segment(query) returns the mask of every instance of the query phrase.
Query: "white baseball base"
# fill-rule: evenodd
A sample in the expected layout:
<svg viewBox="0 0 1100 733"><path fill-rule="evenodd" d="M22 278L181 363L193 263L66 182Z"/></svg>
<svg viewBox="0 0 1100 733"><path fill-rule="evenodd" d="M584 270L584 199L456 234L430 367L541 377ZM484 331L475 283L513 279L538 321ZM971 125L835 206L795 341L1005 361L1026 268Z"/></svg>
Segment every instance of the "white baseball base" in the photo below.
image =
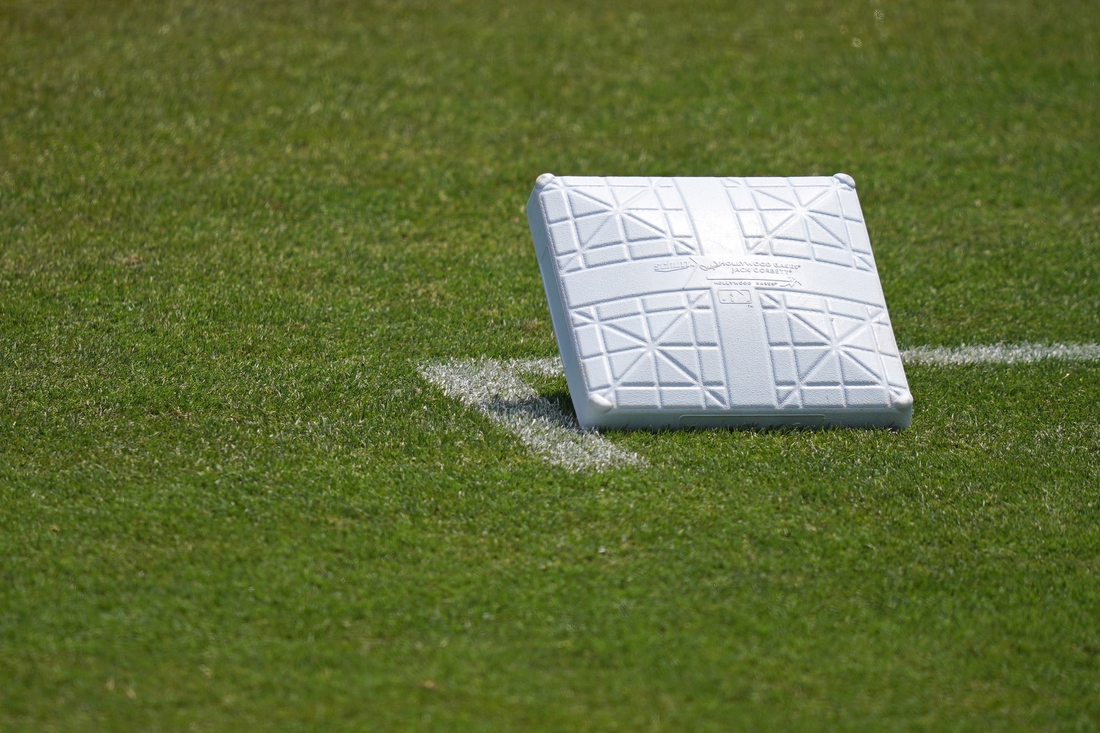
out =
<svg viewBox="0 0 1100 733"><path fill-rule="evenodd" d="M911 420L913 404L890 321L853 180L849 176L785 178L630 178L560 177L540 175L526 210L568 385L580 426L597 428L760 427L798 426L907 427Z"/></svg>

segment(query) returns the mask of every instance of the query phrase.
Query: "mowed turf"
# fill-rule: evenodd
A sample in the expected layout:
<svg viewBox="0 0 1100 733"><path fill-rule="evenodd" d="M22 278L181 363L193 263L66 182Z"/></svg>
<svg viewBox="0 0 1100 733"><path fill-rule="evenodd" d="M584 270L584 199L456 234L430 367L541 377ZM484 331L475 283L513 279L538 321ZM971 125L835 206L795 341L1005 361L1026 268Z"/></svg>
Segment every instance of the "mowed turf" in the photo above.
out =
<svg viewBox="0 0 1100 733"><path fill-rule="evenodd" d="M484 416L443 396L417 375L418 364L457 358L551 357L557 352L522 208L537 174L698 175L852 175L857 181L894 327L902 346L1100 341L1100 16L1093 2L609 2L141 3L0 0L0 728L7 730L385 730L1094 729L1100 726L1100 368L1096 363L908 368L917 411L909 431L608 433L608 440L645 458L648 467L576 475L548 465Z"/></svg>

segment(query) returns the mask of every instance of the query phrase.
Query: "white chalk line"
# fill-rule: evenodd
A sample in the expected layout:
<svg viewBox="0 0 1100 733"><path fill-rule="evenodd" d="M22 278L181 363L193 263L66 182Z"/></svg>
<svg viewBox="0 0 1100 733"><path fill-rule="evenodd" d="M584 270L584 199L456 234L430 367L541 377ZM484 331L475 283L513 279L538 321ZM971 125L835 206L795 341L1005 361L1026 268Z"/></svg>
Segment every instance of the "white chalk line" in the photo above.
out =
<svg viewBox="0 0 1100 733"><path fill-rule="evenodd" d="M549 462L574 472L631 466L644 466L647 462L635 454L619 448L595 431L582 429L574 417L562 411L559 406L537 393L520 375L528 373L553 378L564 373L559 359L541 359L500 361L489 359L476 359L422 365L419 370L422 377L438 387L447 395L483 413L518 437L533 452Z"/></svg>
<svg viewBox="0 0 1100 733"><path fill-rule="evenodd" d="M552 378L563 376L563 369L559 358L546 358L502 361L483 358L426 364L418 368L421 376L442 390L446 395L480 411L518 437L533 452L551 463L575 472L647 465L643 458L616 446L595 431L582 429L573 415L565 413L554 403L539 394L521 377L526 374ZM965 346L957 347L917 347L900 352L904 364L915 365L960 366L964 365L1032 363L1046 360L1079 361L1100 360L1100 343L1043 345L1026 343Z"/></svg>
<svg viewBox="0 0 1100 733"><path fill-rule="evenodd" d="M1047 360L1072 361L1083 361L1100 360L1100 344L1095 343L1077 344L1056 344L1046 345L1023 342L1018 344L966 345L952 348L944 347L918 347L902 351L901 356L904 364L941 365L1011 364L1018 363L1032 363Z"/></svg>

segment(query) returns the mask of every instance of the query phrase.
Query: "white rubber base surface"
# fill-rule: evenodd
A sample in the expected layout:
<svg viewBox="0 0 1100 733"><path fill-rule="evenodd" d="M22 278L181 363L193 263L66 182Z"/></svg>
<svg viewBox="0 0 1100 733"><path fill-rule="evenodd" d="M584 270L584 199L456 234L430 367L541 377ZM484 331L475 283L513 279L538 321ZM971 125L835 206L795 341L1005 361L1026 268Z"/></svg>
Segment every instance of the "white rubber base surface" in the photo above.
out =
<svg viewBox="0 0 1100 733"><path fill-rule="evenodd" d="M913 403L893 333L853 179L849 176L773 178L696 178L558 177L541 175L527 205L527 215L568 385L579 423L588 428L667 428L709 426L803 426L906 427L911 419Z"/></svg>

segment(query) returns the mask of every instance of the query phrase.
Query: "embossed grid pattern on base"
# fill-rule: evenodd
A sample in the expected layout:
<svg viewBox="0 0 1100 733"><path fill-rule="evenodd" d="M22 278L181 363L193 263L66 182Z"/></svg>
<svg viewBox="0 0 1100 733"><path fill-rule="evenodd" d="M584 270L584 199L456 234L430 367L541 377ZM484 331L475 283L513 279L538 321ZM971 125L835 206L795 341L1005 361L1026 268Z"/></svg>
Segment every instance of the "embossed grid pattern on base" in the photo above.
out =
<svg viewBox="0 0 1100 733"><path fill-rule="evenodd" d="M808 177L804 178L766 178L722 179L737 216L747 248L753 254L799 258L870 271L876 271L864 220L856 192L833 177Z"/></svg>
<svg viewBox="0 0 1100 733"><path fill-rule="evenodd" d="M760 302L763 310L778 403L781 408L804 407L834 408L879 406L890 403L908 393L900 355L885 308L857 301L802 293L770 291L761 293Z"/></svg>
<svg viewBox="0 0 1100 733"><path fill-rule="evenodd" d="M620 408L648 408L723 409L728 407L728 397L712 297L709 290L665 293L651 296L614 300L574 310L571 317L588 390Z"/></svg>
<svg viewBox="0 0 1100 733"><path fill-rule="evenodd" d="M554 181L540 194L555 257L561 272L571 272L606 265L672 255L692 255L699 251L685 206L673 182L666 178L606 178L566 177Z"/></svg>

